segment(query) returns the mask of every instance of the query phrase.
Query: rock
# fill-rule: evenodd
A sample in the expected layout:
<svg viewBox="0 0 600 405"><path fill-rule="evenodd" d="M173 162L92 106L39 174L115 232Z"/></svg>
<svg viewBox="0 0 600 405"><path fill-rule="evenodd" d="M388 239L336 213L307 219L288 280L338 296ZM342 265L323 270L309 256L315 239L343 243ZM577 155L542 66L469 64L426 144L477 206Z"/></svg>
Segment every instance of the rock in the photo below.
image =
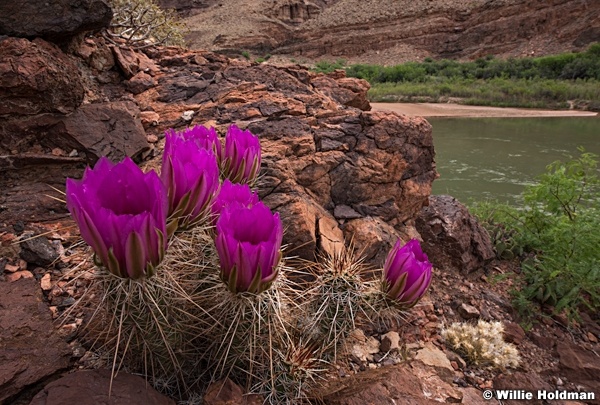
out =
<svg viewBox="0 0 600 405"><path fill-rule="evenodd" d="M6 35L20 37L44 37L52 39L62 39L73 36L79 33L101 29L108 26L113 16L111 8L105 0L52 0L41 3L33 0L26 0L17 2L7 1L0 2L0 35Z"/></svg>
<svg viewBox="0 0 600 405"><path fill-rule="evenodd" d="M11 403L7 400L17 394L24 388L43 380L70 365L70 359L71 351L67 343L57 336L54 330L51 314L43 300L39 285L31 276L31 279L23 279L10 283L0 282L0 348L0 403Z"/></svg>
<svg viewBox="0 0 600 405"><path fill-rule="evenodd" d="M126 47L111 46L114 57L117 64L127 79L131 79L139 72L144 72L152 75L160 71L160 68L149 58L144 53L135 51L133 49Z"/></svg>
<svg viewBox="0 0 600 405"><path fill-rule="evenodd" d="M479 318L480 314L479 310L475 307L471 305L464 303L462 303L457 309L457 311L462 318L465 319L472 319Z"/></svg>
<svg viewBox="0 0 600 405"><path fill-rule="evenodd" d="M153 77L144 72L138 72L130 79L125 83L129 91L134 94L138 94L143 92L155 86L155 81Z"/></svg>
<svg viewBox="0 0 600 405"><path fill-rule="evenodd" d="M419 380L405 364L367 370L343 379L331 382L327 387L320 389L319 393L326 405L362 405L366 404L389 405L423 405L432 403L423 393L423 387Z"/></svg>
<svg viewBox="0 0 600 405"><path fill-rule="evenodd" d="M342 77L337 76L337 81L329 75L317 75L311 80L311 84L328 96L343 105L360 109L366 111L372 110L370 104L367 98L367 92L370 88L370 84L366 81L353 78L344 78L346 72L342 71Z"/></svg>
<svg viewBox="0 0 600 405"><path fill-rule="evenodd" d="M50 243L46 237L41 235L26 234L28 235L24 235L24 239L20 244L21 248L20 257L29 263L44 267L49 265L58 259L59 255L55 248Z"/></svg>
<svg viewBox="0 0 600 405"><path fill-rule="evenodd" d="M14 282L20 279L32 279L34 278L33 274L29 271L25 270L20 270L22 271L17 271L13 273L6 275L6 281L10 282Z"/></svg>
<svg viewBox="0 0 600 405"><path fill-rule="evenodd" d="M424 365L433 367L439 376L443 380L451 383L454 377L454 371L446 354L430 343L427 343L424 348L420 349L415 356L414 360L422 362Z"/></svg>
<svg viewBox="0 0 600 405"><path fill-rule="evenodd" d="M56 46L41 39L30 40L18 38L5 38L0 40L0 117L8 115L15 116L31 115L41 113L68 113L73 111L83 102L84 90L79 71L76 64L72 58L66 55ZM21 4L8 1L1 4ZM2 144L11 143L3 140Z"/></svg>
<svg viewBox="0 0 600 405"><path fill-rule="evenodd" d="M419 238L418 233L411 227L404 227L397 230L377 217L366 217L357 219L350 220L343 225L344 234L347 240L352 240L357 247L360 246L360 254L365 257L366 262L370 263L377 267L382 267L389 252L396 242L399 237L407 241L413 237Z"/></svg>
<svg viewBox="0 0 600 405"><path fill-rule="evenodd" d="M320 247L320 251L332 256L343 251L345 245L343 231L338 227L338 223L330 214L319 217L318 218L316 233L317 242Z"/></svg>
<svg viewBox="0 0 600 405"><path fill-rule="evenodd" d="M355 146L346 153L344 160L328 173L331 180L331 199L335 205L348 205L365 216L378 216L394 225L414 217L425 202L431 190L431 182L438 176L433 164L433 146L430 136L431 127L424 119L415 119L379 112L362 112L357 122L353 114L347 113L338 125L349 135L355 138Z"/></svg>
<svg viewBox="0 0 600 405"><path fill-rule="evenodd" d="M52 289L51 275L50 273L46 273L40 280L40 286L43 291L48 291Z"/></svg>
<svg viewBox="0 0 600 405"><path fill-rule="evenodd" d="M600 374L600 361L597 353L587 350L567 341L558 341L556 349L559 359L559 369L562 375L566 376L569 380L586 387L590 390L597 393L600 392L600 380L597 379ZM600 398L597 398L595 403L600 403Z"/></svg>
<svg viewBox="0 0 600 405"><path fill-rule="evenodd" d="M519 324L512 322L503 322L504 328L504 340L509 343L512 343L516 345L519 345L525 337L525 332Z"/></svg>
<svg viewBox="0 0 600 405"><path fill-rule="evenodd" d="M317 252L323 248L320 244L321 239L317 237L319 219L329 215L324 209L313 202L307 196L276 193L263 198L263 202L278 211L285 228L283 243L289 245L286 255L291 255L298 256L307 260L315 260Z"/></svg>
<svg viewBox="0 0 600 405"><path fill-rule="evenodd" d="M463 370L465 369L467 365L465 361L461 356L456 353L452 351L449 351L445 352L447 357L451 362L455 362L457 365L459 369Z"/></svg>
<svg viewBox="0 0 600 405"><path fill-rule="evenodd" d="M362 344L358 344L352 345L350 352L351 357L357 362L360 363L373 362L373 355L379 353L380 349L380 343L373 337L368 337L366 342Z"/></svg>
<svg viewBox="0 0 600 405"><path fill-rule="evenodd" d="M140 118L144 129L146 130L151 127L157 126L160 122L160 115L155 112L151 111L142 111L140 114Z"/></svg>
<svg viewBox="0 0 600 405"><path fill-rule="evenodd" d="M490 238L487 232L468 211L466 207L450 195L430 196L428 206L423 209L416 219L416 228L422 236L424 241L422 245L423 249L435 266L441 268L454 268L466 273L474 271L484 266L495 256Z"/></svg>
<svg viewBox="0 0 600 405"><path fill-rule="evenodd" d="M452 385L452 381L448 381L447 378L441 379L436 368L432 366L427 366L422 363L417 361L411 363L411 369L414 375L418 378L421 383L424 396L433 402L462 403L463 397L463 393Z"/></svg>
<svg viewBox="0 0 600 405"><path fill-rule="evenodd" d="M2 270L11 273L13 273L19 270L21 268L17 265L6 264L7 259L5 258L4 258L0 261L5 264L2 266Z"/></svg>
<svg viewBox="0 0 600 405"><path fill-rule="evenodd" d="M342 204L343 205L337 205L334 210L334 215L336 219L351 219L362 218L361 214L360 214L350 207Z"/></svg>
<svg viewBox="0 0 600 405"><path fill-rule="evenodd" d="M139 160L144 152L148 151L150 147L146 139L146 134L139 118L140 110L134 103L128 101L92 104L83 106L73 113L59 120L49 131L47 138L42 141L47 144L51 143L66 150L76 149L85 153L87 159L93 163L104 155L113 161L119 161L128 156L135 160Z"/></svg>
<svg viewBox="0 0 600 405"><path fill-rule="evenodd" d="M548 350L552 350L554 346L555 346L557 341L555 337L553 336L540 335L540 334L533 332L529 333L529 337L534 344L543 349Z"/></svg>
<svg viewBox="0 0 600 405"><path fill-rule="evenodd" d="M457 389L463 393L462 402L463 404L474 405L489 405L500 404L500 402L494 398L490 399L491 400L483 399L482 391L471 387L465 388L459 388Z"/></svg>
<svg viewBox="0 0 600 405"><path fill-rule="evenodd" d="M103 39L91 40L86 39L75 49L75 53L81 57L91 68L96 70L100 74L109 70L115 66L115 60L111 49Z"/></svg>
<svg viewBox="0 0 600 405"><path fill-rule="evenodd" d="M123 372L119 372L114 378L111 391L111 371L104 369L98 370L83 370L72 373L50 383L31 400L30 405L62 405L67 404L90 405L104 404L119 405L175 405L175 401L157 392L141 377Z"/></svg>
<svg viewBox="0 0 600 405"><path fill-rule="evenodd" d="M381 340L381 344L380 348L381 352L387 352L399 349L399 342L400 338L398 332L394 331L390 331L382 336Z"/></svg>
<svg viewBox="0 0 600 405"><path fill-rule="evenodd" d="M203 405L259 405L263 404L263 400L260 396L255 394L249 395L244 395L244 392L241 387L236 384L228 378L212 383L208 388L203 398Z"/></svg>
<svg viewBox="0 0 600 405"><path fill-rule="evenodd" d="M496 390L515 390L536 393L540 390L552 390L552 388L549 384L542 380L536 374L521 372L516 372L512 374L501 374L493 380L493 388ZM502 400L502 403L508 405L518 405L523 403L523 400ZM527 403L540 405L544 403L544 401L538 400L535 393L533 399L527 401Z"/></svg>

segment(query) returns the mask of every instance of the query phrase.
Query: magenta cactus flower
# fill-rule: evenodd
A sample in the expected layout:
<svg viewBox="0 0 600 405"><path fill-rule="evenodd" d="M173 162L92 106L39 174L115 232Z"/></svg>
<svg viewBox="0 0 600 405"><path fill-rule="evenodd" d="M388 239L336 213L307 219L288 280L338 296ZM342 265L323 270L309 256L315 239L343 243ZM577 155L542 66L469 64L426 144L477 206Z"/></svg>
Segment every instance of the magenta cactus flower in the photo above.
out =
<svg viewBox="0 0 600 405"><path fill-rule="evenodd" d="M172 136L175 134L186 140L192 140L198 144L202 148L213 151L213 152L220 163L220 156L222 147L216 131L213 127L209 128L203 126L197 125L191 128L187 128L180 132L175 132L172 128L165 134Z"/></svg>
<svg viewBox="0 0 600 405"><path fill-rule="evenodd" d="M431 280L432 265L428 260L427 256L422 250L418 241L413 239L401 247L401 240L398 240L394 247L388 255L384 267L384 287L388 297L401 307L405 309L411 308L422 298L430 284Z"/></svg>
<svg viewBox="0 0 600 405"><path fill-rule="evenodd" d="M225 139L225 147L222 152L221 161L221 168L225 177L230 179L234 183L252 183L256 178L260 170L261 158L261 152L259 139L248 130L244 131L240 130L237 126L231 125L228 130Z"/></svg>
<svg viewBox="0 0 600 405"><path fill-rule="evenodd" d="M215 155L212 150L203 148L195 139L186 139L179 134L173 132L166 135L161 174L161 178L167 189L169 202L169 222L168 229L170 235L178 228L185 229L195 225L203 220L208 213L219 184L219 171Z"/></svg>
<svg viewBox="0 0 600 405"><path fill-rule="evenodd" d="M167 248L166 216L168 207L167 192L159 177L154 171L144 174L140 168L129 158L115 165L103 156L92 169L86 168L82 180L66 179L66 201L68 209L79 227L82 238L91 246L95 253L95 262L116 276L135 279L152 276L162 259Z"/></svg>
<svg viewBox="0 0 600 405"><path fill-rule="evenodd" d="M278 275L278 265L281 259L281 246L283 234L283 228L278 213L272 214L269 208L263 203L259 202L250 207L246 207L240 204L235 204L223 209L216 226L216 235L215 244L220 261L221 270L220 275L232 293L247 292L258 294L268 289Z"/></svg>
<svg viewBox="0 0 600 405"><path fill-rule="evenodd" d="M259 198L257 194L251 190L247 184L238 184L232 183L229 179L225 179L214 201L211 209L213 216L213 222L215 225L222 210L227 207L238 204L245 207L250 207L259 203Z"/></svg>

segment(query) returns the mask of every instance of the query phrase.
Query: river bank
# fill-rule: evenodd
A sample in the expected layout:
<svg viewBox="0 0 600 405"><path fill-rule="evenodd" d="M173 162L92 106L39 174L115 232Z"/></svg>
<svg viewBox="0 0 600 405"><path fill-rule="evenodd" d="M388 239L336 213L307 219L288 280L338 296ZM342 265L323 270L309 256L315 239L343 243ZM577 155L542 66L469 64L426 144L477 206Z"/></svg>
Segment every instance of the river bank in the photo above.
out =
<svg viewBox="0 0 600 405"><path fill-rule="evenodd" d="M516 108L507 108L463 105L451 103L371 103L373 110L390 111L411 116L438 117L590 117L599 115L595 112L574 110L547 110Z"/></svg>

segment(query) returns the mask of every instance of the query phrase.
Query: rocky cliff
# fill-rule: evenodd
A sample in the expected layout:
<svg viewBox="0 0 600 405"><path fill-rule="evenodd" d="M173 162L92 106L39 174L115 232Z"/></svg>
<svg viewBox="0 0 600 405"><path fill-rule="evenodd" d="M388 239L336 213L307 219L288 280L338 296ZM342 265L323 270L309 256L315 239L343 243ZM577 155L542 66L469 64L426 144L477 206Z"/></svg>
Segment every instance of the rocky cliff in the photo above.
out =
<svg viewBox="0 0 600 405"><path fill-rule="evenodd" d="M485 1L423 0L413 1L367 0L310 1L306 0L265 1L256 0L249 2L224 2L202 10L185 20L190 29L188 39L192 47L217 50L250 50L258 53L284 54L290 57L311 59L328 58L343 58L354 61L388 64L417 59L427 56L470 59L488 55L513 56L541 55L567 51L585 49L589 44L600 40L600 3L596 1L578 0L503 0Z"/></svg>

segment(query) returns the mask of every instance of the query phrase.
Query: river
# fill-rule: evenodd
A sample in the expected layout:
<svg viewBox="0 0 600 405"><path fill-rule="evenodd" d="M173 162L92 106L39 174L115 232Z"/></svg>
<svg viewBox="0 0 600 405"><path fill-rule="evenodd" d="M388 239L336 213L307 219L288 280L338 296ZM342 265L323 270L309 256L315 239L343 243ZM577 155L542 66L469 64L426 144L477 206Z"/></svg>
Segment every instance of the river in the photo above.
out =
<svg viewBox="0 0 600 405"><path fill-rule="evenodd" d="M445 105L422 105L394 103L390 104L373 104L375 108L404 112L410 115L436 115L426 117L432 125L437 167L440 177L433 184L433 194L450 194L465 203L488 199L495 199L506 202L518 203L520 195L526 185L534 184L536 177L543 173L547 165L556 160L567 160L566 155L579 156L578 147L600 155L600 119L587 112L571 112L569 117L567 111L545 111L458 106L454 110ZM456 117L471 114L477 117ZM480 117L487 114L494 117Z"/></svg>
<svg viewBox="0 0 600 405"><path fill-rule="evenodd" d="M433 185L433 194L449 194L466 203L476 200L497 199L501 201L518 202L518 197L526 185L533 184L538 176L544 172L547 165L557 160L566 160L566 155L579 156L578 147L600 155L600 119L575 117L563 118L428 118L432 125L437 167L441 177Z"/></svg>

